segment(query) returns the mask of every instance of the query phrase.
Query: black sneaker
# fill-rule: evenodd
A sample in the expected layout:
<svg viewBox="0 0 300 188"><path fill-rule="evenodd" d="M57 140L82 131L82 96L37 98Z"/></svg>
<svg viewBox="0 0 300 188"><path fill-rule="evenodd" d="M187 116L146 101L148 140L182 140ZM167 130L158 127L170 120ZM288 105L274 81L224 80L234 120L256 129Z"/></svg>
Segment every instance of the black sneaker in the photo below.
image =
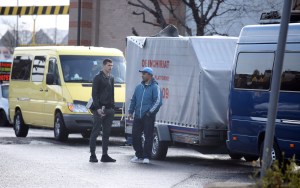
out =
<svg viewBox="0 0 300 188"><path fill-rule="evenodd" d="M97 157L95 156L97 155L91 155L90 158L89 162L93 163L97 163L98 161Z"/></svg>
<svg viewBox="0 0 300 188"><path fill-rule="evenodd" d="M106 154L107 155L102 155L101 162L116 162L116 160L111 158L111 157Z"/></svg>

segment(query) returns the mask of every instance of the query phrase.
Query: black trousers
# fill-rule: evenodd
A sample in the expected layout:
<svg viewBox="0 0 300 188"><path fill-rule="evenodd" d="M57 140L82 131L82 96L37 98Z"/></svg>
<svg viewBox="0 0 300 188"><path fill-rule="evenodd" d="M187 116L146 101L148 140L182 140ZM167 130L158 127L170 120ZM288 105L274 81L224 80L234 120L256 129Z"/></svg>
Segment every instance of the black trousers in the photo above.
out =
<svg viewBox="0 0 300 188"><path fill-rule="evenodd" d="M109 139L111 131L111 127L113 122L114 116L114 110L112 109L107 109L106 111L105 109L106 116L102 117L95 111L93 113L94 121L94 125L91 133L90 140L90 150L91 154L95 154L96 146L96 140L99 135L102 128L102 153L103 155L107 154L108 151Z"/></svg>
<svg viewBox="0 0 300 188"><path fill-rule="evenodd" d="M135 118L133 123L132 136L133 147L136 153L135 152L136 157L141 158L146 158L150 159L151 157L153 142L153 133L154 129L155 117L156 115L152 114L154 115L149 116L145 115L142 119ZM144 133L145 140L144 145L143 147L142 140L142 136L143 132Z"/></svg>

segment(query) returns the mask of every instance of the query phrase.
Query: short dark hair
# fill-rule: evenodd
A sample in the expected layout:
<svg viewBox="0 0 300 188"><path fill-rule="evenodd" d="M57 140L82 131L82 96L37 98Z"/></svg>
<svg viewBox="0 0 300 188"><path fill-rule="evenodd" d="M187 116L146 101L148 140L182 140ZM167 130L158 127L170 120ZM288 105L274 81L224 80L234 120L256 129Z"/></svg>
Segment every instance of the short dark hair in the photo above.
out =
<svg viewBox="0 0 300 188"><path fill-rule="evenodd" d="M103 65L105 65L109 63L112 63L112 60L107 58L108 59L104 59L103 61Z"/></svg>

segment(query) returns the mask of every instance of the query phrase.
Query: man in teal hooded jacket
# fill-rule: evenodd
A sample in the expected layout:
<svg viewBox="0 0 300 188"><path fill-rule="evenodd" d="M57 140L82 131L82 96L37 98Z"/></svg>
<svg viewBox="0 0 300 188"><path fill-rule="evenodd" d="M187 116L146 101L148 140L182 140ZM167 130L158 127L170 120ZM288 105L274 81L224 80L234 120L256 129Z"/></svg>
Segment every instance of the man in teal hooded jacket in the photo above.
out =
<svg viewBox="0 0 300 188"><path fill-rule="evenodd" d="M134 119L133 124L132 137L133 147L135 151L135 157L131 158L131 162L138 163L143 163L147 164L150 163L153 141L153 136L154 126L156 114L159 110L162 104L162 93L159 86L157 82L153 77L153 71L150 67L146 67L141 71L143 81L136 87L133 95L131 101L129 109L129 118L132 118L134 112ZM142 134L143 132L145 137L144 148L142 145Z"/></svg>

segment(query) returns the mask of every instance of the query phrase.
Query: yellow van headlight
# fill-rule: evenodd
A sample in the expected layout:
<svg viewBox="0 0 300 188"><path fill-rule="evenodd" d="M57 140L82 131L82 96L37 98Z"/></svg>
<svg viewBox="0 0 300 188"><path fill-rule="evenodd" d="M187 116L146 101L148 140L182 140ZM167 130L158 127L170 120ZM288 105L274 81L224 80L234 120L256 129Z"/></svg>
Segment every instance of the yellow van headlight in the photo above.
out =
<svg viewBox="0 0 300 188"><path fill-rule="evenodd" d="M77 112L84 113L88 113L88 110L85 105L80 104L68 103L67 102L68 107L71 112Z"/></svg>

